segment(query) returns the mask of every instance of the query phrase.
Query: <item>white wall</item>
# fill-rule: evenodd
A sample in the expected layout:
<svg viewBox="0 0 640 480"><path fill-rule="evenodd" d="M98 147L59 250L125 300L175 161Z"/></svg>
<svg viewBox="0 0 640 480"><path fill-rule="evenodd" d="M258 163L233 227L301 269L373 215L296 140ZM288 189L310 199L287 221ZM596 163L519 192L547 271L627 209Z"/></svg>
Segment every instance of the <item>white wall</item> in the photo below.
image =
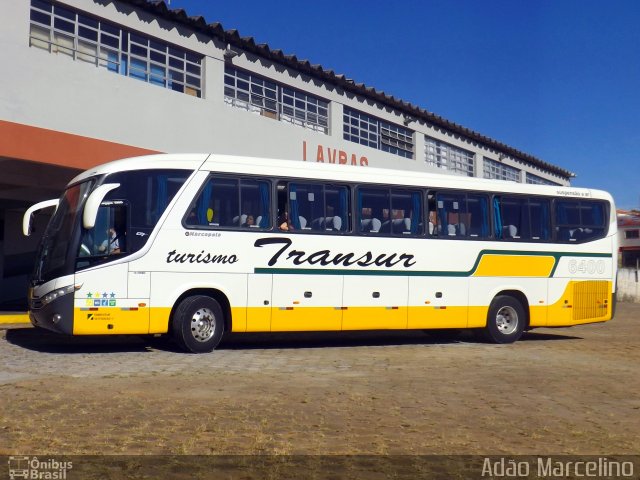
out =
<svg viewBox="0 0 640 480"><path fill-rule="evenodd" d="M308 161L316 161L319 148L328 158L334 150L345 152L349 164L354 156L358 164L364 156L370 166L412 170L446 172L440 169L426 165L424 155L424 134L476 153L476 176L482 176L482 156L498 160L498 153L466 140L418 122L411 123L410 128L415 129L415 159L408 159L342 140L342 108L344 104L402 126L403 120L400 114L373 101L363 101L336 88L251 55L241 55L232 59L235 65L331 101L330 135L325 135L254 114L225 105L223 95L224 45L155 17L133 11L128 5L82 0L64 0L67 4L127 27L204 54L204 98L196 98L116 74L70 58L28 46L29 30L29 1L7 1L3 6L3 26L0 30L0 65L10 66L11 75L3 75L0 80L0 119L165 152L217 152L301 160L305 141ZM558 183L568 183L557 177L527 165L527 170ZM520 162L508 157L503 162L521 169L526 167Z"/></svg>
<svg viewBox="0 0 640 480"><path fill-rule="evenodd" d="M629 301L637 303L640 303L640 273L638 270L629 268L621 268L618 270L617 283L617 299L620 301Z"/></svg>

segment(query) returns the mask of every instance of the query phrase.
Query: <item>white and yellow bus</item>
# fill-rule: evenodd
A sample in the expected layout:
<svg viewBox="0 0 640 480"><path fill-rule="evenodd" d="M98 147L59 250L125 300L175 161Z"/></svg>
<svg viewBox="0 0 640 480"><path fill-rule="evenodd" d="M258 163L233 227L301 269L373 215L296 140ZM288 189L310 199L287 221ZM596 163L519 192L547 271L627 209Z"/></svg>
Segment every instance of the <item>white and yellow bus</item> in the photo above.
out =
<svg viewBox="0 0 640 480"><path fill-rule="evenodd" d="M24 216L23 229L28 235L32 213L47 206L56 208L41 242L29 293L31 323L64 334L171 334L182 348L195 353L213 350L225 332L326 331L382 329L479 329L490 342L505 343L516 341L524 331L538 327L557 327L608 321L614 314L617 232L614 204L610 195L601 191L569 187L543 186L380 169L227 156L186 154L148 156L112 162L82 173L71 182L60 199L33 205Z"/></svg>

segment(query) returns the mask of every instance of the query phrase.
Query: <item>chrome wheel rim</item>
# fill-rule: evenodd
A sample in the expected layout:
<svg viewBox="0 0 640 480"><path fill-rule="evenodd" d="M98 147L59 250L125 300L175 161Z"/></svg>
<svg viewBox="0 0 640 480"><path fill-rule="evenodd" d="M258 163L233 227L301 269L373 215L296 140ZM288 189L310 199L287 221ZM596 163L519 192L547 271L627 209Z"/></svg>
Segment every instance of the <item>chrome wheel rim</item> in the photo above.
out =
<svg viewBox="0 0 640 480"><path fill-rule="evenodd" d="M508 306L504 306L499 309L496 315L496 326L499 332L505 335L508 335L513 333L517 330L518 326L518 315L516 311L513 307Z"/></svg>
<svg viewBox="0 0 640 480"><path fill-rule="evenodd" d="M199 342L205 342L211 339L215 332L216 321L214 313L209 308L199 308L193 315L191 321L191 331L194 339Z"/></svg>

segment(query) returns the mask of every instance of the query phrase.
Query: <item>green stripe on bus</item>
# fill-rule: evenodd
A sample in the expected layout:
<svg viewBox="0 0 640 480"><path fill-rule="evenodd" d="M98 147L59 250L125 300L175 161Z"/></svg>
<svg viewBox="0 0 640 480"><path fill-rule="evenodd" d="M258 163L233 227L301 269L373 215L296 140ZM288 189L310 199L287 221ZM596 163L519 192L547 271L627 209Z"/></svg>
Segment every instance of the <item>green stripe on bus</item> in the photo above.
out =
<svg viewBox="0 0 640 480"><path fill-rule="evenodd" d="M370 275L393 276L435 276L458 277L468 277L473 275L484 255L507 255L530 256L550 256L554 257L554 265L550 273L549 277L553 277L560 260L563 257L586 257L611 258L613 254L607 253L555 252L543 251L520 251L498 250L482 250L478 255L472 268L468 271L427 271L405 270L368 270L331 269L317 268L319 269L304 268L255 268L253 273L260 274L272 274L289 275L293 274L308 275Z"/></svg>

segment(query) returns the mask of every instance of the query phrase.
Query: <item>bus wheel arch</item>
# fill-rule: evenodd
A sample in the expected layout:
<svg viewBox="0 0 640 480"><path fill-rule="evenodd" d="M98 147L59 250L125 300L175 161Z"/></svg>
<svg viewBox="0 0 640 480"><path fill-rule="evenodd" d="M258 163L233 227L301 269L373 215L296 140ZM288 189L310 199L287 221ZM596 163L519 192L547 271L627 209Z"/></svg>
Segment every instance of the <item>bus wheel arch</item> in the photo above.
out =
<svg viewBox="0 0 640 480"><path fill-rule="evenodd" d="M210 352L218 345L224 332L230 330L231 322L231 311L228 299L221 291L214 289L192 289L185 292L175 301L170 315L169 332L178 345L183 349L195 353Z"/></svg>
<svg viewBox="0 0 640 480"><path fill-rule="evenodd" d="M501 344L512 343L518 340L529 327L529 303L526 297L521 291L515 290L503 290L495 295L490 304L487 315L487 322L482 334L486 340L492 343L497 343Z"/></svg>

